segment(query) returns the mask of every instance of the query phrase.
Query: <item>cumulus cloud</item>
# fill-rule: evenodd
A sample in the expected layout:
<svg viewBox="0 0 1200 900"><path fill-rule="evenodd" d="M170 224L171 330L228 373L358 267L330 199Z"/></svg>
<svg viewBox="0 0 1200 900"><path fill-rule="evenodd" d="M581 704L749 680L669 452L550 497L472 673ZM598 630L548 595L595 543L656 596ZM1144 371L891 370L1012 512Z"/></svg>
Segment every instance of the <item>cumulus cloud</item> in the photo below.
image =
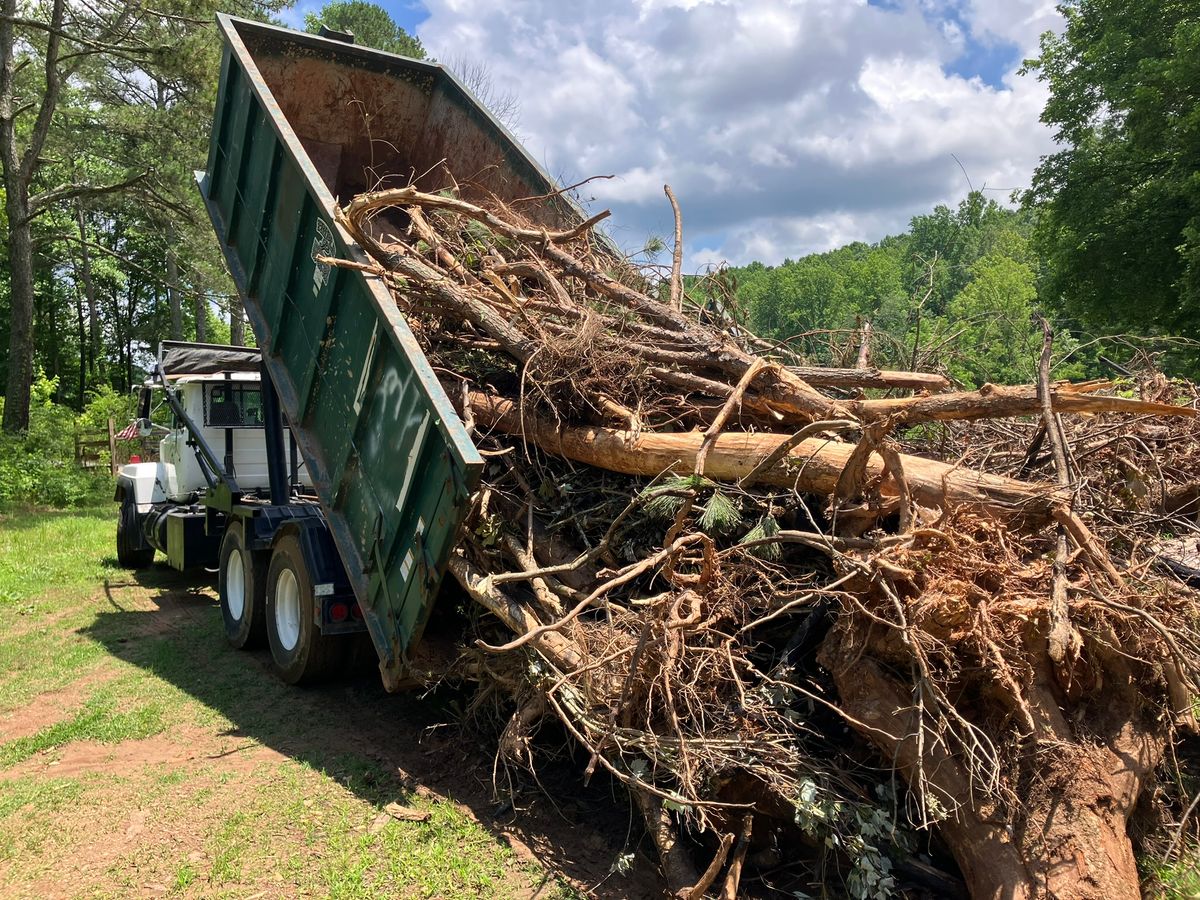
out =
<svg viewBox="0 0 1200 900"><path fill-rule="evenodd" d="M436 57L479 59L487 65L495 82L520 98L520 137L551 173L568 183L602 173L617 177L586 186L595 206L612 206L617 240L637 248L649 234L670 234L671 216L661 185L671 183L683 207L689 265L758 259L771 263L856 240L873 240L903 228L910 217L961 197L967 189L956 156L976 187L1023 188L1040 155L1051 150L1050 135L1037 121L1046 97L1039 83L1011 72L1035 47L1039 31L1058 25L1052 4L1031 0L651 0L566 3L556 0L425 0L429 15L417 32ZM999 81L971 71L972 55L997 46L1012 50L1012 66Z"/></svg>
<svg viewBox="0 0 1200 900"><path fill-rule="evenodd" d="M967 12L973 27L981 36L985 35L1013 43L1027 53L1032 54L1038 46L1040 35L1047 31L1059 31L1064 23L1057 9L1057 0L969 0Z"/></svg>

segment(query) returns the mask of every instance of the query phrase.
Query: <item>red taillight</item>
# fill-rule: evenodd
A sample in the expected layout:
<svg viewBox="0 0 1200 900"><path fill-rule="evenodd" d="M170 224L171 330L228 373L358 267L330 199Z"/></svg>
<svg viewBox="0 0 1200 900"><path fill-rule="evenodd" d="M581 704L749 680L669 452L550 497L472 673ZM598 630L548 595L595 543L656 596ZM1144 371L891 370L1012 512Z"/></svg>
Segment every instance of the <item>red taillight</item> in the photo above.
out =
<svg viewBox="0 0 1200 900"><path fill-rule="evenodd" d="M345 621L350 615L350 609L348 605L344 603L339 602L331 605L329 613L331 621L335 623L340 623Z"/></svg>
<svg viewBox="0 0 1200 900"><path fill-rule="evenodd" d="M359 620L363 620L363 614L360 606L356 602L353 606L351 611L354 619Z"/></svg>

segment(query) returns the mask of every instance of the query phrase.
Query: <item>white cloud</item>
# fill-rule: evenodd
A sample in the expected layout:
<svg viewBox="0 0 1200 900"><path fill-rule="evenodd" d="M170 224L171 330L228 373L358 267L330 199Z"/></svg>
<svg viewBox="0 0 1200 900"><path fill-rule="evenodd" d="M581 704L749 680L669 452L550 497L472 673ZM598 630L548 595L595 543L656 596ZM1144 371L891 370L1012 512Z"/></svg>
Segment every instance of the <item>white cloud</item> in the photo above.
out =
<svg viewBox="0 0 1200 900"><path fill-rule="evenodd" d="M1063 26L1063 20L1057 9L1057 0L968 0L966 12L973 30L981 36L986 35L1016 44L1026 55L1033 55L1038 48L1040 35L1046 31L1059 31Z"/></svg>
<svg viewBox="0 0 1200 900"><path fill-rule="evenodd" d="M435 57L481 60L496 83L520 98L520 137L549 170L568 182L603 173L617 177L587 186L597 205L612 205L617 240L639 247L648 234L670 234L672 218L661 185L671 183L683 207L689 264L757 259L772 263L853 240L873 240L903 228L911 216L962 197L966 188L956 156L976 186L1011 189L1025 186L1038 157L1051 149L1049 133L1037 121L1046 97L1038 82L1010 74L997 86L947 70L973 44L1015 43L1026 55L1035 49L1038 32L1057 23L1052 3L1030 0L908 0L882 8L858 0L616 0L570 3L553 0L426 0L430 16L419 27L419 36Z"/></svg>

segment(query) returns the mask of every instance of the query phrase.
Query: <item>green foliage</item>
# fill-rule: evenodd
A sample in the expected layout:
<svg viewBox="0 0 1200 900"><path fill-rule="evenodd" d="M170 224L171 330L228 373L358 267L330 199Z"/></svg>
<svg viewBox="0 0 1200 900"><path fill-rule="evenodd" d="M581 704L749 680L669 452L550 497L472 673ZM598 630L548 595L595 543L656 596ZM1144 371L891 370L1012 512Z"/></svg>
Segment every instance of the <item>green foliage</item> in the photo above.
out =
<svg viewBox="0 0 1200 900"><path fill-rule="evenodd" d="M716 483L702 476L690 475L670 477L645 489L641 496L645 501L643 509L651 519L672 520L682 508L689 493L695 492L698 512L697 525L700 530L712 536L724 535L736 528L743 522L743 515L736 502L720 489Z"/></svg>
<svg viewBox="0 0 1200 900"><path fill-rule="evenodd" d="M711 535L727 533L742 523L742 515L737 507L726 494L715 488L704 506L702 512L697 522L699 529Z"/></svg>
<svg viewBox="0 0 1200 900"><path fill-rule="evenodd" d="M1062 150L1043 159L1023 200L1039 212L1035 243L1048 268L1044 295L1083 320L1105 330L1136 329L1143 333L1200 336L1200 6L1190 0L1066 0L1061 7L1068 23L1064 34L1043 36L1040 56L1027 65L1049 87L1050 97L1041 120L1055 128Z"/></svg>
<svg viewBox="0 0 1200 900"><path fill-rule="evenodd" d="M419 39L409 34L395 22L384 8L367 0L331 0L319 12L305 14L305 30L311 33L318 33L322 25L336 31L351 32L359 44L417 59L426 59L426 52Z"/></svg>
<svg viewBox="0 0 1200 900"><path fill-rule="evenodd" d="M74 438L77 422L76 414L67 407L54 403L51 399L58 387L57 380L40 373L33 383L29 427L26 433L16 435L0 434L0 510L31 506L62 508L95 505L112 501L113 481L102 465L98 474L87 473L76 465ZM89 415L92 419L102 414L107 422L107 410L114 407L118 398L110 391L100 393L89 407Z"/></svg>
<svg viewBox="0 0 1200 900"><path fill-rule="evenodd" d="M982 258L970 267L970 277L961 291L951 299L947 312L948 327L961 329L960 354L952 359L949 370L955 379L967 384L1028 382L1036 379L1041 337L1031 326L1036 294L1034 270L1028 265L1006 256L995 255Z"/></svg>
<svg viewBox="0 0 1200 900"><path fill-rule="evenodd" d="M846 878L846 895L857 900L883 900L896 895L897 882L893 872L891 853L905 854L911 848L911 838L895 824L892 817L882 808L866 803L850 803L836 798L833 793L810 780L804 780L797 796L793 798L795 822L802 831L825 844L830 849L846 853L854 863Z"/></svg>
<svg viewBox="0 0 1200 900"><path fill-rule="evenodd" d="M1168 900L1194 900L1200 896L1200 847L1193 845L1185 846L1178 858L1169 863L1158 863L1147 868L1152 881L1153 888L1146 891L1146 896L1155 896Z"/></svg>
<svg viewBox="0 0 1200 900"><path fill-rule="evenodd" d="M77 419L78 428L85 430L106 430L108 419L113 419L118 429L122 428L135 417L136 407L136 397L131 393L120 394L110 385L104 384L89 390L87 404Z"/></svg>
<svg viewBox="0 0 1200 900"><path fill-rule="evenodd" d="M902 257L896 247L870 246L858 243L828 253L812 255L774 267L755 265L735 271L739 303L749 310L751 326L758 334L783 339L801 336L801 344L810 358L823 363L840 364L846 361L838 355L839 335L854 329L865 319L886 311L885 317L894 317L894 311L904 300L905 292L902 280Z"/></svg>
<svg viewBox="0 0 1200 900"><path fill-rule="evenodd" d="M646 514L652 519L671 520L683 506L685 496L687 492L713 486L713 482L698 476L690 475L688 476L672 476L645 489L640 496L645 502L643 508Z"/></svg>
<svg viewBox="0 0 1200 900"><path fill-rule="evenodd" d="M80 186L78 196L45 206L32 220L34 287L34 361L58 381L54 400L81 410L92 390L108 384L122 393L139 381L150 351L164 338L192 339L205 324L207 341L229 340L228 316L240 307L193 180L193 171L205 165L220 62L220 38L211 21L216 10L263 19L282 6L277 0L188 0L187 4L168 0L150 17L114 0L100 0L67 16L58 71L64 76L56 105L47 111L48 133L28 188L32 197L69 185ZM14 125L19 145L28 141L46 88L45 31L37 26L16 26L17 114ZM8 322L12 311L8 253L0 253L0 379L7 374ZM30 21L45 21L50 6L33 4L26 7ZM178 330L172 319L172 297L179 303ZM7 219L0 213L0 235L7 237Z"/></svg>
<svg viewBox="0 0 1200 900"><path fill-rule="evenodd" d="M974 192L953 209L943 206L911 220L909 231L872 245L856 244L771 267L756 263L734 271L739 302L748 308L753 329L763 336L787 341L813 364L841 366L855 365L862 325L869 320L874 328L871 359L880 368L944 370L963 386L976 387L985 383L1023 383L1035 380L1042 338L1037 318L1047 306L1039 299L1040 264L1029 243L1034 218L1026 212L1006 208ZM1095 373L1093 357L1078 353L1079 341L1061 326L1056 328L1055 359L1072 355L1072 366L1056 365L1055 377L1077 377Z"/></svg>
<svg viewBox="0 0 1200 900"><path fill-rule="evenodd" d="M745 544L773 537L781 530L775 518L768 514L761 517L757 523L740 539L739 544ZM780 558L782 552L779 542L763 544L759 546L751 548L748 552L760 558L770 560L776 560Z"/></svg>

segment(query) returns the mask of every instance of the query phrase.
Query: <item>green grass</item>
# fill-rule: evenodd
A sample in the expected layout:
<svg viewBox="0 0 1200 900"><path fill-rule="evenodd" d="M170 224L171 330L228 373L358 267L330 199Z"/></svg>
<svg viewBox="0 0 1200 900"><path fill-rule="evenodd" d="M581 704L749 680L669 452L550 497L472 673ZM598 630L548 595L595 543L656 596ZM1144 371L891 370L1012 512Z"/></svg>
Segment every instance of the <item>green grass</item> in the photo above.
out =
<svg viewBox="0 0 1200 900"><path fill-rule="evenodd" d="M106 579L126 580L127 573L119 567L115 558L116 503L110 508L70 511L46 511L0 516L0 607L10 607L4 619L9 619L14 610L18 618L44 612L51 598L45 596L51 589L86 586L94 590Z"/></svg>
<svg viewBox="0 0 1200 900"><path fill-rule="evenodd" d="M90 897L144 894L149 886L172 896L314 896L355 899L393 897L475 898L526 895L545 885L539 896L563 900L575 896L537 864L521 860L503 841L449 800L423 800L407 794L394 769L372 758L321 744L295 716L296 692L226 645L210 588L158 566L136 576L117 567L115 556L115 510L22 513L0 517L0 728L32 706L42 727L0 743L0 894L18 893L34 882ZM74 778L53 777L59 752L83 740L105 745ZM381 809L392 800L429 809L430 818L420 823L380 819ZM130 742L160 734L180 753L146 757Z"/></svg>
<svg viewBox="0 0 1200 900"><path fill-rule="evenodd" d="M284 762L214 829L206 850L208 869L196 877L219 890L245 883L276 863L275 849L259 840L261 834L289 835L291 850L280 867L286 880L313 895L348 900L394 897L435 897L453 900L511 894L513 873L526 883L544 872L524 872L510 849L450 802L422 800L396 793L393 778L376 761L343 755L334 770L320 770L302 763ZM427 822L403 822L387 817L379 824L384 796L430 812ZM366 803L349 785L365 777L368 791L379 785L380 803Z"/></svg>
<svg viewBox="0 0 1200 900"><path fill-rule="evenodd" d="M1152 870L1157 889L1152 895L1172 900L1200 900L1200 848L1194 847L1183 853L1178 861L1170 864L1161 864Z"/></svg>
<svg viewBox="0 0 1200 900"><path fill-rule="evenodd" d="M142 704L129 711L121 710L112 696L96 694L71 718L57 722L33 734L0 745L0 768L7 768L42 751L59 747L74 741L93 741L109 744L149 737L160 733L165 727L163 709L155 703Z"/></svg>
<svg viewBox="0 0 1200 900"><path fill-rule="evenodd" d="M82 781L71 778L21 778L17 779L0 779L0 863L25 854L41 854L52 837L55 818L62 812L77 807L87 791Z"/></svg>
<svg viewBox="0 0 1200 900"><path fill-rule="evenodd" d="M190 862L184 862L176 871L175 876L175 880L172 886L174 893L183 893L197 880L197 871Z"/></svg>
<svg viewBox="0 0 1200 900"><path fill-rule="evenodd" d="M128 574L118 568L115 558L115 509L100 509L81 511L49 511L0 516L0 712L23 706L39 694L65 687L106 655L105 649L80 631L95 619L94 610L77 605L81 591L89 595L101 589L106 581L127 581Z"/></svg>
<svg viewBox="0 0 1200 900"><path fill-rule="evenodd" d="M0 823L19 813L25 814L27 808L51 812L76 801L83 792L83 786L77 779L67 778L35 779L30 778L0 780Z"/></svg>

